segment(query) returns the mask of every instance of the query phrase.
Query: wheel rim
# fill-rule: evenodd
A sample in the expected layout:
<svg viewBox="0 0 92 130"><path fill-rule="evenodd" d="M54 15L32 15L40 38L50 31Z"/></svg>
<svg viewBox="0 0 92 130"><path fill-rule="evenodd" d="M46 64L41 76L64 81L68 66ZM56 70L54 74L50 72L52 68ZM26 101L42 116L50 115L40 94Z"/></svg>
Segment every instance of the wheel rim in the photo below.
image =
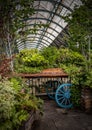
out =
<svg viewBox="0 0 92 130"><path fill-rule="evenodd" d="M68 83L60 85L56 91L55 98L56 101L59 106L63 108L71 108L72 106L71 100L70 99L71 95L70 90L71 84Z"/></svg>
<svg viewBox="0 0 92 130"><path fill-rule="evenodd" d="M49 98L51 99L55 99L55 96L56 90L60 84L60 82L56 80L57 81L47 81L46 86L46 92Z"/></svg>

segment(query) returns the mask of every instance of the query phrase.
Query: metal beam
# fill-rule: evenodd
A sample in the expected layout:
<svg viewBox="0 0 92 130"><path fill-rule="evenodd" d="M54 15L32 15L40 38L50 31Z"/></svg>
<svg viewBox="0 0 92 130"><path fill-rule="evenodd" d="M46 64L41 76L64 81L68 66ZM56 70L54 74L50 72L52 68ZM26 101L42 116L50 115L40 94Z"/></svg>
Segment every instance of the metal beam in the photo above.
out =
<svg viewBox="0 0 92 130"><path fill-rule="evenodd" d="M69 7L63 4L62 1L62 0L60 1L62 2L60 2L53 0L40 0L40 1L46 1L49 2L56 4L58 4L63 7L72 12L73 10ZM37 0L34 1L39 1Z"/></svg>
<svg viewBox="0 0 92 130"><path fill-rule="evenodd" d="M48 30L49 28L54 31L58 34L61 32L59 32L53 28L49 26L48 25ZM28 26L34 26L34 24L27 24L29 25L25 25ZM41 24L36 24L38 26Z"/></svg>
<svg viewBox="0 0 92 130"><path fill-rule="evenodd" d="M24 45L23 41L20 42L19 44L17 44L17 46L21 46L21 45ZM42 41L41 45L45 45L48 46L49 45ZM33 44L35 41L38 41L38 40L35 40L31 43L30 44ZM30 40L26 40L30 42ZM25 41L24 41L25 42ZM42 43L43 43L43 44ZM19 45L20 44L20 45Z"/></svg>
<svg viewBox="0 0 92 130"><path fill-rule="evenodd" d="M17 44L23 42L21 41L25 42L28 41L29 38L30 38L30 37L29 36L28 38L28 39L24 39L21 40L17 42ZM50 45L51 43L50 42L44 39L43 40L43 41L48 42ZM39 41L39 38L40 37L31 37L31 38L37 38L38 38ZM32 42L30 39L29 41ZM34 40L33 39L33 41L34 41ZM26 44L27 43L25 43L25 44ZM46 43L46 45L47 45L47 44Z"/></svg>
<svg viewBox="0 0 92 130"><path fill-rule="evenodd" d="M56 16L62 18L62 15L58 14L55 12L47 10L41 9L34 9L34 11L39 12L51 13Z"/></svg>
<svg viewBox="0 0 92 130"><path fill-rule="evenodd" d="M45 18L37 17L38 18L34 17L32 18L28 18L23 20L23 21L34 20L38 19L39 20L45 20L57 25L58 26L63 29L64 32L68 34L69 33L65 30L64 29L63 27L56 22L48 19L49 18Z"/></svg>
<svg viewBox="0 0 92 130"><path fill-rule="evenodd" d="M25 39L26 42L27 38L29 39L29 38L40 38L35 35L35 36L30 36ZM43 36L51 40L51 41L53 41L50 37L47 36ZM20 42L21 40L24 40L24 39L19 39L16 43ZM41 36L41 34L36 34L38 35ZM44 40L47 41L47 40L43 39ZM49 41L48 42L49 42Z"/></svg>

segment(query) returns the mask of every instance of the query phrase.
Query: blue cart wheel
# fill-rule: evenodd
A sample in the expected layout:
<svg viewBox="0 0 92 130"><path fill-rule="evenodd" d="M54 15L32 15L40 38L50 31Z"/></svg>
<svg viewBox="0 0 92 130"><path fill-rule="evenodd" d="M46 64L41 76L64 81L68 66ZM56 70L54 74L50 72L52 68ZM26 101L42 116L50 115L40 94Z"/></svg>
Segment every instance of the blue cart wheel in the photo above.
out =
<svg viewBox="0 0 92 130"><path fill-rule="evenodd" d="M51 99L55 99L55 96L56 90L60 84L60 82L56 80L52 81L53 80L50 80L46 82L46 92L49 98Z"/></svg>
<svg viewBox="0 0 92 130"><path fill-rule="evenodd" d="M63 108L71 108L72 106L72 104L70 100L71 95L70 90L71 84L67 83L60 85L57 89L56 91L55 98L56 101L59 106Z"/></svg>

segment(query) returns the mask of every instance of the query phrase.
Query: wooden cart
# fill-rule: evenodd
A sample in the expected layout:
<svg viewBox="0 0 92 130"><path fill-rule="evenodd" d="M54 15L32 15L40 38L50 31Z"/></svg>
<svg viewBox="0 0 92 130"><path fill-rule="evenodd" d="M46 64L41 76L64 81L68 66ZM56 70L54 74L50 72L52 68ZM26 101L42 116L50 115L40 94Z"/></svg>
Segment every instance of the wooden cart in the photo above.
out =
<svg viewBox="0 0 92 130"><path fill-rule="evenodd" d="M71 85L70 80L68 77L68 76L62 69L58 68L49 68L51 69L46 69L41 72L42 73L30 74L20 74L20 76L26 79L27 79L26 82L31 89L32 94L39 95L48 95L49 98L54 99L55 99L56 103L61 107L64 108L68 108L72 107L72 104L70 99L71 97L70 89Z"/></svg>

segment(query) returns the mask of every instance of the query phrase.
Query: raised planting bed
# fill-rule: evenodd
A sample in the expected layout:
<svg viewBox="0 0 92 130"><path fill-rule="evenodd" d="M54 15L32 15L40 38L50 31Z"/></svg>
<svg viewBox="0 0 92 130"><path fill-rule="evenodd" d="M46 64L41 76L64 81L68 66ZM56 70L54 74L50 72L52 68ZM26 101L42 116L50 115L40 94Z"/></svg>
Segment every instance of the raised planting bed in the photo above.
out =
<svg viewBox="0 0 92 130"><path fill-rule="evenodd" d="M39 120L41 118L41 114L40 116L39 113L37 111L33 110L30 112L30 116L28 120L24 122L22 122L22 124L19 129L20 130L31 130L32 128L33 123L35 120Z"/></svg>
<svg viewBox="0 0 92 130"><path fill-rule="evenodd" d="M90 88L84 88L82 89L81 98L81 106L83 110L85 110L86 113L92 113L92 89Z"/></svg>

